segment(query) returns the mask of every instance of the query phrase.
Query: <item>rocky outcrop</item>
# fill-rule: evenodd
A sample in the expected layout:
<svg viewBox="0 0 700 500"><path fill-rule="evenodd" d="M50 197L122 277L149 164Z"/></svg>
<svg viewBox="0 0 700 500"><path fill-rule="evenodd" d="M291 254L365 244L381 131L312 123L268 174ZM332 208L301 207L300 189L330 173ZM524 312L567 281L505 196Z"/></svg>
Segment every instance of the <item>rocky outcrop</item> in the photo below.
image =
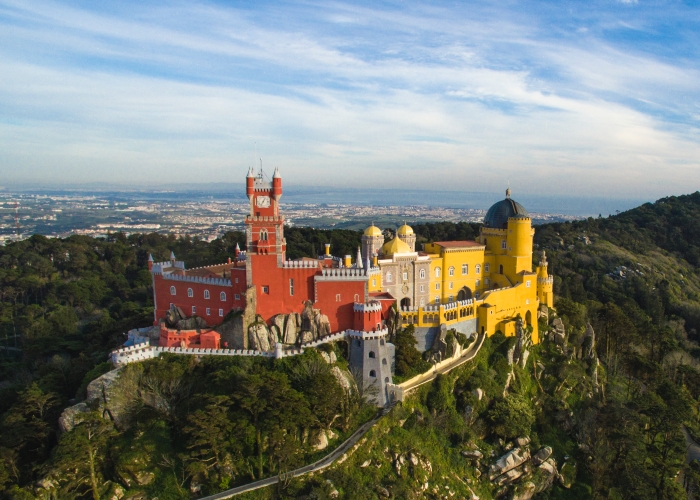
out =
<svg viewBox="0 0 700 500"><path fill-rule="evenodd" d="M355 381L351 374L345 370L341 370L338 366L332 366L331 373L336 379L342 388L347 392L353 391L357 389L356 386Z"/></svg>
<svg viewBox="0 0 700 500"><path fill-rule="evenodd" d="M66 408L61 414L58 421L60 430L63 432L70 432L80 421L81 415L90 411L90 408L84 401L73 406Z"/></svg>
<svg viewBox="0 0 700 500"><path fill-rule="evenodd" d="M259 315L256 322L251 325L248 330L248 343L250 349L262 351L270 351L274 349L278 339L274 331L270 329Z"/></svg>
<svg viewBox="0 0 700 500"><path fill-rule="evenodd" d="M563 346L565 342L566 338L566 333L564 325L562 319L557 317L553 321L552 325L554 329L552 333L554 342L559 346Z"/></svg>
<svg viewBox="0 0 700 500"><path fill-rule="evenodd" d="M301 323L301 319L300 314L296 313L290 313L286 318L284 326L283 341L286 344L296 344L298 340L299 327Z"/></svg>
<svg viewBox="0 0 700 500"><path fill-rule="evenodd" d="M331 334L331 329L329 320L327 316L319 312L315 317L316 326L317 334L317 338L322 338L327 336Z"/></svg>
<svg viewBox="0 0 700 500"><path fill-rule="evenodd" d="M304 309L301 314L301 323L300 328L302 332L306 332L310 333L310 338L315 341L318 337L316 318L315 319L316 314L313 308L313 302L307 300L304 304Z"/></svg>
<svg viewBox="0 0 700 500"><path fill-rule="evenodd" d="M530 454L528 450L523 450L519 448L515 448L499 458L496 463L491 466L489 472L489 479L494 480L499 476L506 473L511 470L514 469L522 464L530 458Z"/></svg>
<svg viewBox="0 0 700 500"><path fill-rule="evenodd" d="M550 446L545 446L536 453L532 458L532 462L534 466L538 466L547 460L551 455L553 450Z"/></svg>

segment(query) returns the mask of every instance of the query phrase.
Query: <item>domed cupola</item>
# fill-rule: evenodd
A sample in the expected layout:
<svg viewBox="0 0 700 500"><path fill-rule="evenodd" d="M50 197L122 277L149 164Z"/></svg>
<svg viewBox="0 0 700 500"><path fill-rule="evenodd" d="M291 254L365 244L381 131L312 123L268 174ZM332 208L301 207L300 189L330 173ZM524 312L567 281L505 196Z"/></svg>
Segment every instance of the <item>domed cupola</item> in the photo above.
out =
<svg viewBox="0 0 700 500"><path fill-rule="evenodd" d="M529 217L528 213L524 207L510 197L510 189L507 189L505 199L494 204L488 211L484 219L484 226L489 228L500 229L506 229L507 227L508 219L514 217Z"/></svg>
<svg viewBox="0 0 700 500"><path fill-rule="evenodd" d="M411 227L405 223L400 227L398 229L396 234L398 238L409 246L411 252L415 252L416 235Z"/></svg>

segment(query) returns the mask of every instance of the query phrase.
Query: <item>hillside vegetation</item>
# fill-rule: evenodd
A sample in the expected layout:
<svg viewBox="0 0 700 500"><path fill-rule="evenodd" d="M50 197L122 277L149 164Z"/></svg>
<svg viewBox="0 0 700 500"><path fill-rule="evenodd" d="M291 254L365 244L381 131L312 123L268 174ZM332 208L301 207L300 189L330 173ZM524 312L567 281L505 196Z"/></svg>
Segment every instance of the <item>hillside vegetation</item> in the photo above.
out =
<svg viewBox="0 0 700 500"><path fill-rule="evenodd" d="M556 307L565 335L559 337L551 317L540 322L546 340L531 349L525 365L508 362L513 339L492 336L476 360L426 386L381 421L348 459L317 476L283 482L280 486L248 494L247 498L383 498L507 497L528 498L539 489L538 498L685 498L699 494L700 471L695 464L686 465L683 427L700 436L697 411L700 388L700 194L667 198L612 217L537 226L535 250L545 250L555 279ZM318 352L280 362L255 360L193 361L165 357L125 369L116 382L123 385L122 412L115 418L97 408L69 432L58 433L58 417L64 408L85 399L87 384L108 370L107 353L124 341L123 331L152 322L151 280L146 265L148 254L165 261L172 250L191 267L225 261L245 238L240 232L210 243L151 235L50 239L38 236L0 248L0 426L0 490L6 498L119 498L154 498L188 498L283 471L317 457L321 431L333 444L370 416L359 395L347 391L331 369L344 370L343 352L339 345L332 365ZM318 254L331 241L334 254L355 253L361 232L288 228L289 257ZM497 484L489 470L499 457L516 448L533 455L549 445L557 474L549 477L530 460L519 467L527 473L509 483ZM414 226L419 242L475 238L479 225L440 223ZM404 352L403 374L425 362Z"/></svg>

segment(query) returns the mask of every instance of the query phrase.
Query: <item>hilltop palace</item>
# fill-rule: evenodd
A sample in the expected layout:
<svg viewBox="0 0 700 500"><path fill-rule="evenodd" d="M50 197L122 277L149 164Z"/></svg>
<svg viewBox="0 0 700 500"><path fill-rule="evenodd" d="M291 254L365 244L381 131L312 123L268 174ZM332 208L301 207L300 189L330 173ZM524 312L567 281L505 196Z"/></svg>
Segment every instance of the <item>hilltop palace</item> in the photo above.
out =
<svg viewBox="0 0 700 500"><path fill-rule="evenodd" d="M245 183L251 211L245 220L247 244L245 253L237 248L235 258L222 264L190 269L172 255L170 261L158 263L149 260L154 292L154 325L159 326L158 346L165 348L235 349L279 352L343 333L350 346L350 363L361 370L364 380L384 386L392 381L394 347L387 339L392 326L413 326L420 351L428 350L441 330L452 329L467 335L502 333L514 336L518 320L531 328L532 341L538 343L537 313L541 305L553 306L553 287L544 254L534 272L531 268L534 230L525 207L511 199L507 189L506 198L490 207L477 241L441 241L423 244L423 250L416 250L416 233L405 223L386 244L382 230L373 225L365 229L356 257L332 257L329 244L320 257L286 260L285 219L278 206L282 193L282 179L277 169L270 181L250 170Z"/></svg>

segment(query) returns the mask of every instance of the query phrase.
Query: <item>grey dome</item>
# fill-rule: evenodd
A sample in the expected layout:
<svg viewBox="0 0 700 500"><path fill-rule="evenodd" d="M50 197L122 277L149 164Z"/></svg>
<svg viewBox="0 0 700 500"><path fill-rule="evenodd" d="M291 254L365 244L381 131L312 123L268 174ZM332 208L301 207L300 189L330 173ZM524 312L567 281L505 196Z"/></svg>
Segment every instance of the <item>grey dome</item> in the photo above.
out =
<svg viewBox="0 0 700 500"><path fill-rule="evenodd" d="M510 198L510 188L506 192L506 199L498 202L491 206L484 219L484 223L485 227L500 229L506 229L507 225L508 219L512 217L528 217L528 213L522 205Z"/></svg>

